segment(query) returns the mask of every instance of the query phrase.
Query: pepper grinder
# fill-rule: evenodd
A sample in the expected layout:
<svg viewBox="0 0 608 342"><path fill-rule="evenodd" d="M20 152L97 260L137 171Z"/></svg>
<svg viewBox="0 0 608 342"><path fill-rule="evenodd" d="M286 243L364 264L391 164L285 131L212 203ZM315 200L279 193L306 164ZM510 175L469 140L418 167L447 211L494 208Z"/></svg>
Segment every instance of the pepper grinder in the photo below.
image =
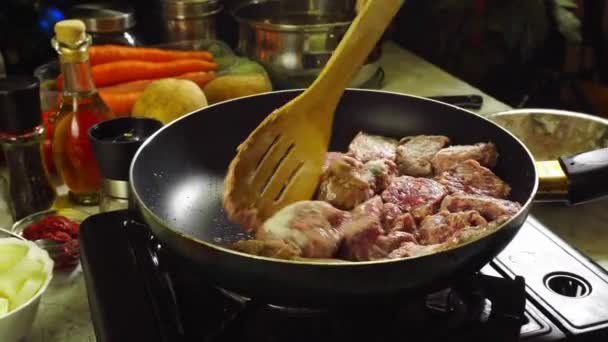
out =
<svg viewBox="0 0 608 342"><path fill-rule="evenodd" d="M100 171L102 179L101 197L99 207L101 212L128 209L130 198L129 171L132 159L139 148L149 136L163 126L162 122L151 118L135 117L124 117L122 118L112 119L96 124L89 129L88 133L94 155Z"/></svg>
<svg viewBox="0 0 608 342"><path fill-rule="evenodd" d="M49 209L53 204L56 198L56 191L51 182L50 177L42 156L42 145L45 135L45 130L42 120L40 102L39 83L36 78L28 77L11 76L7 78L0 79L0 140L8 168L8 182L11 216L15 221L34 213Z"/></svg>

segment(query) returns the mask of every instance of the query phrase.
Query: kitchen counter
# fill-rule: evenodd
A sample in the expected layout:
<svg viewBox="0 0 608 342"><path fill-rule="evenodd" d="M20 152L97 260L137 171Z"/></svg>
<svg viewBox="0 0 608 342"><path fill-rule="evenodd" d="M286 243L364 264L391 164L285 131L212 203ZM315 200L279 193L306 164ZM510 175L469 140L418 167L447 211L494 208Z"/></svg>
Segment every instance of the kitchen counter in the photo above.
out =
<svg viewBox="0 0 608 342"><path fill-rule="evenodd" d="M391 42L386 42L382 47L382 55L380 63L385 73L383 90L428 97L433 96L458 95L472 95L474 94L483 96L483 105L481 109L475 112L481 115L499 112L511 109L510 107L503 103L484 93L479 89L474 87L463 81L458 79L434 65L415 55L403 49L396 44Z"/></svg>
<svg viewBox="0 0 608 342"><path fill-rule="evenodd" d="M89 311L82 271L78 268L71 272L57 274L47 292L42 298L39 312L30 337L27 341L32 342L52 341L71 342L95 341L95 337ZM483 107L477 112L482 115L510 109L509 107L468 84L455 78L447 73L388 41L383 47L383 55L381 64L385 72L384 90L424 96L477 94L484 97ZM563 227L563 232L571 235L574 240L588 242L587 248L579 244L579 248L593 251L594 255L602 254L608 240L608 233L602 234L607 236L606 240L597 239L602 230L607 231L604 226L608 219L608 212L602 212L599 208L606 208L606 202L580 208L540 207L536 210L540 215L542 220ZM9 227L11 223L10 216L5 202L0 201L0 226ZM589 233L583 238L582 229L577 229L581 216L586 218L584 230ZM94 213L97 208L86 208L89 212Z"/></svg>

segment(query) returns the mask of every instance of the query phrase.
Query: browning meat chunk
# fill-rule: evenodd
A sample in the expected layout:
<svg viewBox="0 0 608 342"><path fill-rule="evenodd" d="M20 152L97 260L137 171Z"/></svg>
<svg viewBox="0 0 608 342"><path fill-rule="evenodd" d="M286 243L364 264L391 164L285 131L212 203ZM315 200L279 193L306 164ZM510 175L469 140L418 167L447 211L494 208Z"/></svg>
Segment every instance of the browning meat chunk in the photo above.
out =
<svg viewBox="0 0 608 342"><path fill-rule="evenodd" d="M446 187L450 193L464 192L470 194L483 195L500 198L507 198L511 190L510 186L493 173L490 169L480 165L477 161L471 159L460 163L451 169L438 176L437 181Z"/></svg>
<svg viewBox="0 0 608 342"><path fill-rule="evenodd" d="M256 233L256 239L265 241L274 240L279 240L294 244L301 249L303 257L318 258L331 258L337 251L343 236L341 227L350 217L350 213L334 208L328 203L320 201L300 201L287 206L277 212L273 216L266 220L262 226Z"/></svg>
<svg viewBox="0 0 608 342"><path fill-rule="evenodd" d="M505 216L509 217L517 213L521 209L521 205L517 202L480 195L474 195L460 193L446 196L441 203L441 210L447 210L451 212L458 212L472 210L477 210L487 221L493 221Z"/></svg>
<svg viewBox="0 0 608 342"><path fill-rule="evenodd" d="M498 156L496 147L493 143L490 142L486 143L479 143L472 145L456 145L444 148L435 154L431 160L432 166L435 174L438 175L443 172L451 169L461 162L471 159L478 161L482 165L486 167L493 168L496 164Z"/></svg>
<svg viewBox="0 0 608 342"><path fill-rule="evenodd" d="M442 136L421 135L417 136L406 137L401 140L396 152L396 161L401 175L420 176L428 176L433 174L431 160L436 153L449 144L450 141L448 137Z"/></svg>
<svg viewBox="0 0 608 342"><path fill-rule="evenodd" d="M322 172L325 172L333 161L338 160L344 158L345 154L344 153L336 152L327 152L325 158L324 163L322 167Z"/></svg>
<svg viewBox="0 0 608 342"><path fill-rule="evenodd" d="M386 258L393 259L420 256L425 255L432 254L444 248L442 244L428 245L422 245L412 242L403 242L399 248L393 250Z"/></svg>
<svg viewBox="0 0 608 342"><path fill-rule="evenodd" d="M393 231L402 231L414 234L416 233L417 229L416 223L414 217L409 213L403 213L396 204L392 203L385 203L382 208L381 221L383 228L385 232L389 233Z"/></svg>
<svg viewBox="0 0 608 342"><path fill-rule="evenodd" d="M232 249L242 252L254 255L284 259L291 259L302 255L302 252L300 248L292 242L279 240L269 240L265 241L257 240L242 240L236 242L232 245Z"/></svg>
<svg viewBox="0 0 608 342"><path fill-rule="evenodd" d="M503 216L498 219L494 221L489 222L485 225L473 226L469 226L462 229L453 234L444 244L447 248L457 246L461 244L478 238L488 234L500 227L509 217L507 216Z"/></svg>
<svg viewBox="0 0 608 342"><path fill-rule="evenodd" d="M418 243L415 236L411 233L400 231L393 231L385 235L379 237L376 243L376 246L385 252L385 258L394 250L400 247L403 243L407 242L414 243Z"/></svg>
<svg viewBox="0 0 608 342"><path fill-rule="evenodd" d="M377 259L383 258L385 255L382 251L375 247L375 242L384 232L378 220L370 216L363 216L350 221L343 226L344 236L344 240L341 248L340 255L347 260L359 261Z"/></svg>
<svg viewBox="0 0 608 342"><path fill-rule="evenodd" d="M316 200L325 201L340 209L346 210L350 210L359 204L364 202L374 195L368 174L366 173L362 163L351 157L344 155L339 158L333 160L321 177Z"/></svg>
<svg viewBox="0 0 608 342"><path fill-rule="evenodd" d="M442 211L437 214L427 216L422 222L419 230L418 231L418 237L421 243L426 245L442 243L448 239L456 232L466 227L475 226L485 226L487 222L477 211L473 210L468 211L452 213L448 211Z"/></svg>
<svg viewBox="0 0 608 342"><path fill-rule="evenodd" d="M382 159L395 160L395 151L398 143L397 140L381 136L371 135L361 132L359 132L350 143L348 154L349 155L364 163L376 159Z"/></svg>
<svg viewBox="0 0 608 342"><path fill-rule="evenodd" d="M383 204L382 200L380 196L375 196L370 199L354 208L351 212L351 217L354 219L365 216L380 220L383 208Z"/></svg>
<svg viewBox="0 0 608 342"><path fill-rule="evenodd" d="M397 166L394 161L386 159L378 159L369 161L364 164L364 168L368 174L370 184L374 193L379 193L386 189L397 175L398 174L398 170Z"/></svg>
<svg viewBox="0 0 608 342"><path fill-rule="evenodd" d="M441 201L446 196L447 192L444 186L431 179L423 178L417 178L409 176L402 176L395 179L391 184L382 194L382 199L386 202L396 204L401 211L405 213L411 213L417 219L421 219L426 216L435 212Z"/></svg>
<svg viewBox="0 0 608 342"><path fill-rule="evenodd" d="M398 219L403 213L397 204L388 202L383 204L381 218L381 222L384 227L390 227L395 225Z"/></svg>
<svg viewBox="0 0 608 342"><path fill-rule="evenodd" d="M340 254L343 257L349 260L358 261L376 260L386 258L391 251L399 247L403 242L410 241L414 242L416 241L413 235L405 232L396 231L385 235L380 223L376 218L369 216L364 216L353 220L344 225L344 240Z"/></svg>

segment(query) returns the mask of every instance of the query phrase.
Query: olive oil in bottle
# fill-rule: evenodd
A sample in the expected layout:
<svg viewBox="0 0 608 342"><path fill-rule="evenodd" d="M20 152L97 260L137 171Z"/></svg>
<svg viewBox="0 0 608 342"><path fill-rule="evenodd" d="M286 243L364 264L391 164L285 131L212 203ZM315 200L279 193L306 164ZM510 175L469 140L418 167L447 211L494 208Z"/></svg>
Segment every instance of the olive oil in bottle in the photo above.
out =
<svg viewBox="0 0 608 342"><path fill-rule="evenodd" d="M62 74L58 81L58 86L63 87L62 98L57 111L53 117L54 127L52 142L53 157L58 172L69 190L70 199L74 202L84 205L95 205L99 203L99 195L101 188L101 177L88 136L88 129L98 123L114 117L113 113L103 101L98 93L93 80L89 59L88 49L91 44L91 38L85 31L84 23L79 20L65 20L57 23L55 27L55 36L51 41L59 56Z"/></svg>

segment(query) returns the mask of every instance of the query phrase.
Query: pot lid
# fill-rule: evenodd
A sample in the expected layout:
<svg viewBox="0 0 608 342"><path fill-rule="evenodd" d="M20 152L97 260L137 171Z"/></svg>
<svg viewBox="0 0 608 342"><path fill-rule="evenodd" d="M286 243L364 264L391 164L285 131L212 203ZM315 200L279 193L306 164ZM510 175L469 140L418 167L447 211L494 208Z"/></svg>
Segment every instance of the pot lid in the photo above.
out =
<svg viewBox="0 0 608 342"><path fill-rule="evenodd" d="M136 23L133 10L130 6L113 3L90 3L86 4L80 4L75 6L70 9L69 16L82 20L85 24L87 31L97 33L124 31L134 27Z"/></svg>
<svg viewBox="0 0 608 342"><path fill-rule="evenodd" d="M182 19L203 17L215 14L222 10L223 6L221 5L219 0L162 0L161 3L162 12L165 17L176 19Z"/></svg>

